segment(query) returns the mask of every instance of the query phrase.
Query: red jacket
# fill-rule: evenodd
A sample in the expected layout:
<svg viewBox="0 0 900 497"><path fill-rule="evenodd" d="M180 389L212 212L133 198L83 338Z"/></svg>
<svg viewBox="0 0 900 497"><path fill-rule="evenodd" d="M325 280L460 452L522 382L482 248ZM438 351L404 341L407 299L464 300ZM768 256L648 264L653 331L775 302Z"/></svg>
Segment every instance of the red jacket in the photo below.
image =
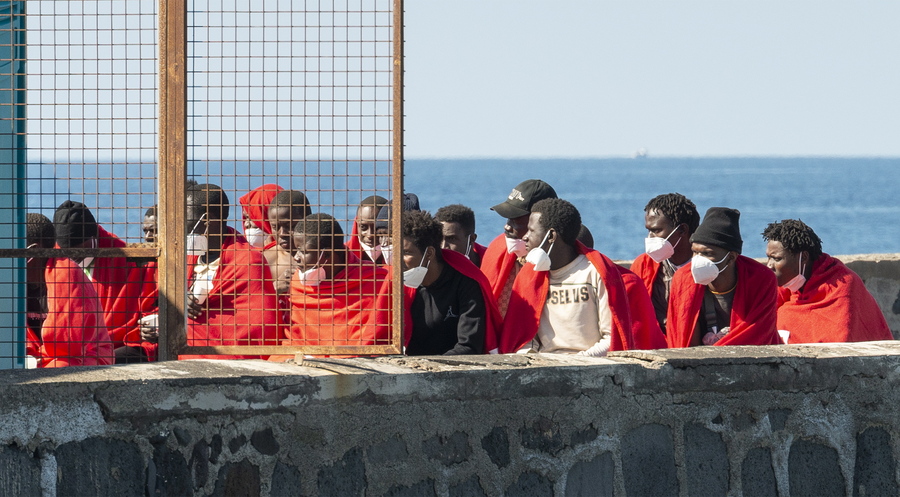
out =
<svg viewBox="0 0 900 497"><path fill-rule="evenodd" d="M644 253L635 258L631 265L630 270L638 276L639 276L650 296L652 297L652 293L653 285L658 275L661 264L656 262L648 255Z"/></svg>
<svg viewBox="0 0 900 497"><path fill-rule="evenodd" d="M506 234L501 234L492 241L483 255L480 269L487 278L493 295L495 300L499 301L500 297L516 263L517 256L507 252L506 239Z"/></svg>
<svg viewBox="0 0 900 497"><path fill-rule="evenodd" d="M631 271L618 265L627 294L632 321L633 348L638 350L667 349L666 337L661 331L650 296L640 277Z"/></svg>
<svg viewBox="0 0 900 497"><path fill-rule="evenodd" d="M827 254L822 254L813 264L811 276L799 293L794 293L778 287L777 298L777 329L790 331L789 343L840 342L849 342L894 339L878 304L866 288L860 277L841 262Z"/></svg>
<svg viewBox="0 0 900 497"><path fill-rule="evenodd" d="M502 320L497 305L486 277L472 261L463 255L448 249L442 249L442 255L445 262L465 276L476 281L482 290L486 312L486 328L484 349L485 353L496 353L498 346L498 338L502 328ZM413 327L411 313L411 306L416 294L416 289L404 286L404 310L405 330L403 344L407 347L412 335Z"/></svg>
<svg viewBox="0 0 900 497"><path fill-rule="evenodd" d="M297 346L338 346L390 345L392 323L392 280L388 270L368 262L362 262L357 259L349 262L347 268L331 280L322 281L318 286L301 285L296 272L292 275L290 296L291 306L291 324L285 344Z"/></svg>
<svg viewBox="0 0 900 497"><path fill-rule="evenodd" d="M499 343L499 353L514 353L532 341L538 330L541 316L549 288L549 273L534 271L533 264L527 263L519 272L513 285L513 290ZM612 313L611 350L627 350L635 348L632 334L633 326L626 289L618 266L604 255L577 242L576 246L580 254L584 254L597 270L604 283Z"/></svg>
<svg viewBox="0 0 900 497"><path fill-rule="evenodd" d="M48 311L47 316L42 325L39 340L35 333L30 333L32 340L38 340L31 348L38 360L38 367L57 367L83 365L109 365L114 363L113 345L103 318L103 310L94 287L78 266L68 258L49 259L45 272Z"/></svg>
<svg viewBox="0 0 900 497"><path fill-rule="evenodd" d="M141 340L139 324L141 301L144 297L143 271L132 262L123 257L99 257L94 259L91 277L104 312L104 319L115 347L119 347L123 345L140 346ZM98 248L125 248L124 242L98 225Z"/></svg>
<svg viewBox="0 0 900 497"><path fill-rule="evenodd" d="M269 267L261 251L252 248L244 238L229 228L230 233L223 238L219 267L215 275L212 288L204 306L206 310L198 319L187 318L188 346L275 345L279 345L281 337L281 322L276 293L270 276ZM188 256L188 289L191 285L198 256ZM181 356L181 358L196 357L225 358L254 358L259 356Z"/></svg>
<svg viewBox="0 0 900 497"><path fill-rule="evenodd" d="M773 345L783 343L776 331L776 279L773 271L757 261L740 255L736 260L737 279L730 320L730 332L717 342L715 346L736 345ZM690 263L677 270L672 280L667 317L667 340L670 348L684 348L690 346L702 306L706 286L694 283Z"/></svg>

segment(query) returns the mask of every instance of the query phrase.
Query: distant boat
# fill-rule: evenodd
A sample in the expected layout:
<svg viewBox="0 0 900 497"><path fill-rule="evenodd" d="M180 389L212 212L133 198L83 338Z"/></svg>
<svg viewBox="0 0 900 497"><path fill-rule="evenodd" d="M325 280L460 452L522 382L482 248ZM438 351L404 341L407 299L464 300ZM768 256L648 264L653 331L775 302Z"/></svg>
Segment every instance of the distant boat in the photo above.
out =
<svg viewBox="0 0 900 497"><path fill-rule="evenodd" d="M640 158L644 158L648 157L648 151L647 149L642 147L636 151L632 154L632 158L636 159Z"/></svg>

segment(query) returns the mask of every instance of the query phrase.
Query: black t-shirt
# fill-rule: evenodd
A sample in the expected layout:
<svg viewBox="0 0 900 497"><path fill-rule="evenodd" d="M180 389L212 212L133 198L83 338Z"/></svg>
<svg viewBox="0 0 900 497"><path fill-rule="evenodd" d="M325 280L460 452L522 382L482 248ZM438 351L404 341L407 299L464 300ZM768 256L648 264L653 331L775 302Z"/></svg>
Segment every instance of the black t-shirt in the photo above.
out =
<svg viewBox="0 0 900 497"><path fill-rule="evenodd" d="M445 263L442 271L437 280L427 287L420 285L411 306L413 332L406 350L407 355L438 355L479 354L483 353L486 325L486 309L482 292L478 283Z"/></svg>

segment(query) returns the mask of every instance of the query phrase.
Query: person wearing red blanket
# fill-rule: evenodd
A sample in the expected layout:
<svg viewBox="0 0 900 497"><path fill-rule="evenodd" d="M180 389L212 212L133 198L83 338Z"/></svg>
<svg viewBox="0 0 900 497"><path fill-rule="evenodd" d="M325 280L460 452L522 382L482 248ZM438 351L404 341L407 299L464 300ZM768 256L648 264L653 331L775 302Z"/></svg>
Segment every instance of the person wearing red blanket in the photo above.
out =
<svg viewBox="0 0 900 497"><path fill-rule="evenodd" d="M67 258L46 258L34 257L27 260L27 299L28 321L26 351L37 360L37 367L44 368L84 365L110 365L114 363L113 349L103 316L103 310L94 287L78 265ZM27 213L27 242L29 248L53 248L55 241L54 226L48 218L38 213Z"/></svg>
<svg viewBox="0 0 900 497"><path fill-rule="evenodd" d="M702 345L772 345L782 343L776 331L776 314L775 277L771 270L752 259L741 255L742 243L739 226L740 211L723 207L712 207L707 212L701 224L691 237L693 257L690 263L677 271L672 281L667 320L667 339L670 349Z"/></svg>
<svg viewBox="0 0 900 497"><path fill-rule="evenodd" d="M470 259L479 268L487 248L477 243L477 239L475 215L471 208L458 204L453 204L437 209L434 218L441 223L443 236L441 248L455 251Z"/></svg>
<svg viewBox="0 0 900 497"><path fill-rule="evenodd" d="M276 184L265 184L240 197L239 202L242 208L242 224L245 238L252 247L259 249L264 249L270 247L274 244L274 236L273 229L269 223L269 206L273 199L283 188Z"/></svg>
<svg viewBox="0 0 900 497"><path fill-rule="evenodd" d="M343 245L343 231L337 221L330 215L318 213L307 217L296 225L294 232L294 244L297 249L296 258L300 268L291 281L291 324L285 344L297 346L342 346L386 345L390 343L392 319L392 293L390 271L369 261L361 261Z"/></svg>
<svg viewBox="0 0 900 497"><path fill-rule="evenodd" d="M499 353L520 352L569 353L592 356L605 356L609 350L623 350L635 348L632 335L633 325L625 286L618 267L605 256L584 246L576 240L582 225L580 214L571 203L560 199L545 199L533 205L524 239L529 250L526 264L517 275L499 343Z"/></svg>
<svg viewBox="0 0 900 497"><path fill-rule="evenodd" d="M189 297L188 301L187 340L190 346L278 345L281 338L281 319L268 265L261 251L252 248L241 235L226 225L229 205L227 196L218 185L200 184L188 188L186 195L186 227L188 231L187 250ZM209 357L214 358L254 358L260 356L179 356L183 358Z"/></svg>
<svg viewBox="0 0 900 497"><path fill-rule="evenodd" d="M386 264L385 260L382 254L375 228L376 220L379 210L390 202L381 196L375 195L364 198L359 204L349 240L345 244L351 254L360 260L373 262L377 264Z"/></svg>
<svg viewBox="0 0 900 497"><path fill-rule="evenodd" d="M293 230L297 223L312 213L308 198L303 192L296 190L283 190L274 196L268 210L268 222L272 229L275 236L275 242L265 248L263 252L270 267L270 272L274 279L274 284L281 301L287 302L286 297L289 293L291 277L298 267L294 259L295 248L293 244Z"/></svg>
<svg viewBox="0 0 900 497"><path fill-rule="evenodd" d="M777 293L777 324L779 331L789 333L787 343L848 342L884 340L892 340L893 336L878 304L866 288L860 277L838 260L822 252L821 240L811 228L801 221L789 219L769 224L762 234L767 243L768 266L774 271L779 287Z"/></svg>
<svg viewBox="0 0 900 497"><path fill-rule="evenodd" d="M483 257L480 268L488 279L495 299L497 301L501 316L505 316L510 301L514 281L525 262L524 258L528 252L522 239L527 231L527 226L532 206L540 200L557 197L555 190L546 182L536 179L529 179L517 185L512 190L505 201L491 208L506 219L504 233L495 238L489 245Z"/></svg>
<svg viewBox="0 0 900 497"><path fill-rule="evenodd" d="M677 192L657 196L650 200L645 207L645 227L649 233L645 241L645 253L637 257L633 262L630 269L641 278L649 293L659 327L665 334L667 313L671 282L676 271L688 263L692 256L690 237L700 224L700 217L693 202Z"/></svg>
<svg viewBox="0 0 900 497"><path fill-rule="evenodd" d="M407 355L452 355L479 354L496 348L496 339L500 324L500 316L486 279L474 264L464 255L449 249L439 249L442 242L442 225L427 212L416 211L403 213L402 234L402 257L404 268L404 285L408 295L404 303L408 333L404 338Z"/></svg>
<svg viewBox="0 0 900 497"><path fill-rule="evenodd" d="M126 357L141 348L142 340L140 330L140 302L146 289L143 280L143 271L138 268L135 263L123 257L89 257L72 258L92 282L97 293L104 311L104 320L116 351L117 363L127 362ZM124 248L127 244L98 225L92 213L83 203L67 200L58 207L54 215L54 224L57 245L61 248Z"/></svg>

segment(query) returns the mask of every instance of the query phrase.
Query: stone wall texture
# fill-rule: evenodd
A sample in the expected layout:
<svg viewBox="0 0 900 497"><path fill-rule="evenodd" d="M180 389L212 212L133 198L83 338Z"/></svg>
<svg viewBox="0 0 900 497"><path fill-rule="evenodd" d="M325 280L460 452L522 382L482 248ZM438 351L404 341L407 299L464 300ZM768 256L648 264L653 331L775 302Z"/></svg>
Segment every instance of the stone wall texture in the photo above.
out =
<svg viewBox="0 0 900 497"><path fill-rule="evenodd" d="M413 496L744 495L898 495L900 437L900 342L876 342L863 344L712 348L616 353L606 360L567 356L483 356L460 358L315 359L301 364L206 360L129 366L9 371L0 376L0 495L87 495L156 496L199 495Z"/></svg>

